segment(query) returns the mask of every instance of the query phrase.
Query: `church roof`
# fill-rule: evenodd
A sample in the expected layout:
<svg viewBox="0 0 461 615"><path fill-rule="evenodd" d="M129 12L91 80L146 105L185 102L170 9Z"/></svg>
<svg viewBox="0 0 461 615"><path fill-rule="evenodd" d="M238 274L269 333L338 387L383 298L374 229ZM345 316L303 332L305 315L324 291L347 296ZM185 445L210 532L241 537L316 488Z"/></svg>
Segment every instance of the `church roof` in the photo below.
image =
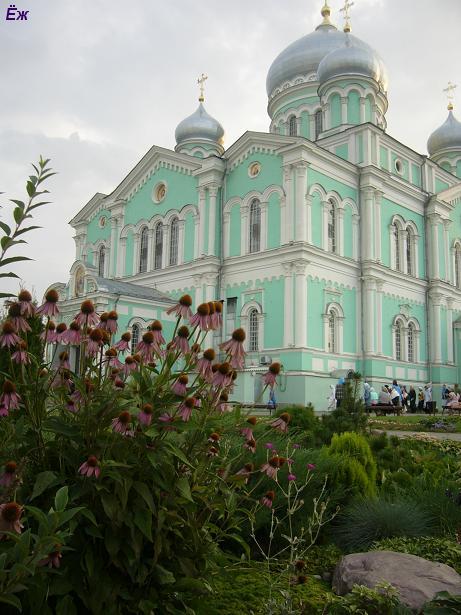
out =
<svg viewBox="0 0 461 615"><path fill-rule="evenodd" d="M94 279L100 292L106 292L112 294L129 296L135 298L149 300L171 304L175 304L175 301L165 294L156 289L131 283L94 276Z"/></svg>
<svg viewBox="0 0 461 615"><path fill-rule="evenodd" d="M428 151L431 156L440 151L448 149L455 150L461 150L461 124L455 117L451 109L449 109L448 117L444 123L430 135L427 144Z"/></svg>

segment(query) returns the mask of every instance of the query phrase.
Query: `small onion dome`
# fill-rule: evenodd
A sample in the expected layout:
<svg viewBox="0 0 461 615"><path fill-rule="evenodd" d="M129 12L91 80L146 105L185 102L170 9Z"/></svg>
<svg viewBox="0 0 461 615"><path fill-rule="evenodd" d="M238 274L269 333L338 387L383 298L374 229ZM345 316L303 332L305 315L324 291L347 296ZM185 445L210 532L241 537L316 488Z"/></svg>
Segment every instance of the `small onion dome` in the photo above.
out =
<svg viewBox="0 0 461 615"><path fill-rule="evenodd" d="M220 145L223 145L224 130L220 123L206 112L206 111L201 101L195 112L180 122L177 127L175 133L175 137L177 145L187 142L207 142Z"/></svg>
<svg viewBox="0 0 461 615"><path fill-rule="evenodd" d="M440 151L449 149L454 150L461 150L461 124L455 117L450 107L446 121L430 135L427 143L427 147L430 157Z"/></svg>
<svg viewBox="0 0 461 615"><path fill-rule="evenodd" d="M387 87L387 77L383 62L377 53L369 46L347 34L345 44L331 52L323 58L319 65L317 73L317 77L321 85L333 78L352 76L359 76L369 78L380 84L384 92Z"/></svg>

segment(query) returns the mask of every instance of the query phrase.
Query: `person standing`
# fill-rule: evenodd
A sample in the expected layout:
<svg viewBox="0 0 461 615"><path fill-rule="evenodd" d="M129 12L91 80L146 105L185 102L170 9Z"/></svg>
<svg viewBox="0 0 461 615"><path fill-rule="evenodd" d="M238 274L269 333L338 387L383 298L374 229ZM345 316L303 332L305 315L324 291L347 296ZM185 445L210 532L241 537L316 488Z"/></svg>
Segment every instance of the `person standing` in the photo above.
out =
<svg viewBox="0 0 461 615"><path fill-rule="evenodd" d="M271 413L276 411L277 407L277 400L276 402L275 392L273 388L271 388L269 394L269 398L268 402L267 407L269 409L270 415Z"/></svg>
<svg viewBox="0 0 461 615"><path fill-rule="evenodd" d="M336 406L338 409L341 405L342 401L344 398L345 384L345 380L344 378L340 378L337 385L336 386L335 390Z"/></svg>
<svg viewBox="0 0 461 615"><path fill-rule="evenodd" d="M392 389L396 390L399 396L400 400L400 405L402 405L403 400L402 395L402 391L400 386L398 385L397 380L394 379L392 384L391 391L391 398L392 396Z"/></svg>
<svg viewBox="0 0 461 615"><path fill-rule="evenodd" d="M370 383L365 382L364 385L364 401L367 412L370 412L371 402L371 388L369 384Z"/></svg>
<svg viewBox="0 0 461 615"><path fill-rule="evenodd" d="M432 383L429 383L425 385L424 390L424 406L425 412L430 413L431 413L433 409L432 394Z"/></svg>
<svg viewBox="0 0 461 615"><path fill-rule="evenodd" d="M416 392L413 386L414 385L410 385L410 389L408 395L409 409L411 413L415 413L416 411Z"/></svg>

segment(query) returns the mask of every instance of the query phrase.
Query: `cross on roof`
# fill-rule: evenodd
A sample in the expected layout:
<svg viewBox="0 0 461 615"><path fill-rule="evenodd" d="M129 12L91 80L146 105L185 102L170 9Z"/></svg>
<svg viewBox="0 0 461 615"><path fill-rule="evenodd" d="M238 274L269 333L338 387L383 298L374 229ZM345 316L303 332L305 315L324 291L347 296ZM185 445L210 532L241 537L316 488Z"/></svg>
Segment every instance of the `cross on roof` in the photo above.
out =
<svg viewBox="0 0 461 615"><path fill-rule="evenodd" d="M344 7L339 10L344 13L344 18L345 22L344 29L345 32L350 32L351 30L350 17L350 9L355 3L348 0L345 0L345 2Z"/></svg>
<svg viewBox="0 0 461 615"><path fill-rule="evenodd" d="M450 80L448 83L448 87L443 90L446 94L448 101L448 109L452 111L453 107L452 101L454 98L454 91L457 86L457 84L453 84Z"/></svg>
<svg viewBox="0 0 461 615"><path fill-rule="evenodd" d="M209 78L203 72L200 78L198 78L197 83L198 83L200 88L200 92L199 101L202 102L204 101L204 87L205 81Z"/></svg>

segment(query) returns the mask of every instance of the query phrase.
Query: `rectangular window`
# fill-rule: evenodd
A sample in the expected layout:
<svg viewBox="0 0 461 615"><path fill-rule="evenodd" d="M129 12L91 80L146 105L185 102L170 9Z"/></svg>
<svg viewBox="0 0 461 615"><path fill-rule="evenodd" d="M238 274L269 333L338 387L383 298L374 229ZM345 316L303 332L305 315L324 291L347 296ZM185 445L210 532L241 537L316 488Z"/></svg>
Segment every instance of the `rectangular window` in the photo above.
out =
<svg viewBox="0 0 461 615"><path fill-rule="evenodd" d="M236 324L237 301L237 297L231 297L226 300L226 332L229 336L235 328Z"/></svg>

